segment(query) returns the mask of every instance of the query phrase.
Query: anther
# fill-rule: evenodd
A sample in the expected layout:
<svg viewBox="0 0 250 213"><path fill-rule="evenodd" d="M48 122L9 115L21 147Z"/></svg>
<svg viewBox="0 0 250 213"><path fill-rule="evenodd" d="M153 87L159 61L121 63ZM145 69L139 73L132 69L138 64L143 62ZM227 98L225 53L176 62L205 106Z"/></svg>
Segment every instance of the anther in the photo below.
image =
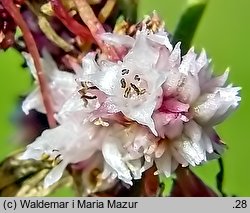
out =
<svg viewBox="0 0 250 213"><path fill-rule="evenodd" d="M140 81L140 79L139 75L135 75L134 78L134 80Z"/></svg>
<svg viewBox="0 0 250 213"><path fill-rule="evenodd" d="M124 78L123 78L120 80L121 84L121 88L125 88L126 86L126 82Z"/></svg>
<svg viewBox="0 0 250 213"><path fill-rule="evenodd" d="M131 87L127 87L125 90L124 95L125 98L128 98L129 94L131 90Z"/></svg>
<svg viewBox="0 0 250 213"><path fill-rule="evenodd" d="M123 69L122 71L122 75L129 74L129 69Z"/></svg>
<svg viewBox="0 0 250 213"><path fill-rule="evenodd" d="M61 156L61 154L60 154L55 157L55 161L57 161Z"/></svg>
<svg viewBox="0 0 250 213"><path fill-rule="evenodd" d="M131 83L130 84L131 86L137 94L138 96L140 94L140 90L135 84Z"/></svg>
<svg viewBox="0 0 250 213"><path fill-rule="evenodd" d="M142 89L142 91L141 89L139 94L142 95L146 92L146 89Z"/></svg>
<svg viewBox="0 0 250 213"><path fill-rule="evenodd" d="M97 97L98 96L94 96L82 95L81 98L90 99L96 99Z"/></svg>

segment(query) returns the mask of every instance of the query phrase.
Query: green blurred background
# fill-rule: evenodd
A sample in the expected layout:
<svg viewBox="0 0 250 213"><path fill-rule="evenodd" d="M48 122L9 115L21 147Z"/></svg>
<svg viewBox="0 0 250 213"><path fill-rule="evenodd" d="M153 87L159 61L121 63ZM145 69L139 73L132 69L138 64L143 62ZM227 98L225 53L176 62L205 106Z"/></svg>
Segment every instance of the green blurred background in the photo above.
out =
<svg viewBox="0 0 250 213"><path fill-rule="evenodd" d="M210 0L195 35L193 44L198 52L201 48L205 48L208 54L213 60L214 68L216 73L220 74L228 67L230 67L230 81L235 85L242 87L242 101L238 110L222 124L216 128L223 140L227 143L229 148L224 155L225 169L224 191L230 195L234 194L238 196L250 196L250 144L248 139L250 131L248 120L249 118L250 102L246 95L250 92L250 57L250 1L246 0ZM6 52L0 52L0 74L1 72L0 84L0 161L17 146L12 140L13 132L16 130L10 120L10 115L15 109L16 100L19 96L28 92L32 86L29 73L21 68L23 61L22 57L14 51L10 50ZM158 1L144 0L140 0L139 11L139 18L155 9L165 21L167 29L172 33L186 4L187 0L165 0ZM194 169L195 172L211 187L215 188L215 177L218 171L218 165L216 160ZM67 189L63 189L52 195L55 196L71 196L71 191Z"/></svg>

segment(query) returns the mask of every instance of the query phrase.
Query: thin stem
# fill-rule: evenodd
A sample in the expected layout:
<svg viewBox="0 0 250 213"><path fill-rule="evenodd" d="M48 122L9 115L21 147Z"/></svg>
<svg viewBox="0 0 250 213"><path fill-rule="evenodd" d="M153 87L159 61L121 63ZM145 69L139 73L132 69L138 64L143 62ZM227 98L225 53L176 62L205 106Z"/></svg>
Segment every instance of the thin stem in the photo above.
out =
<svg viewBox="0 0 250 213"><path fill-rule="evenodd" d="M3 5L5 8L9 13L15 22L20 28L23 34L24 39L26 43L27 48L30 54L32 55L37 74L39 84L44 106L47 114L48 122L51 128L55 127L56 126L56 122L53 115L54 114L51 102L51 99L48 86L47 85L45 77L43 73L42 68L40 61L40 56L34 39L20 12L12 0L2 0Z"/></svg>
<svg viewBox="0 0 250 213"><path fill-rule="evenodd" d="M108 45L103 42L100 37L101 34L105 33L105 31L102 25L95 15L92 9L86 0L74 0L80 16L83 21L87 26L95 39L97 43L103 52L105 54L112 60L119 60L119 57L116 52L115 49Z"/></svg>
<svg viewBox="0 0 250 213"><path fill-rule="evenodd" d="M224 166L222 158L219 158L218 161L219 167L219 171L216 177L217 187L218 191L220 192L223 197L227 196L226 193L223 192L223 188L224 172Z"/></svg>
<svg viewBox="0 0 250 213"><path fill-rule="evenodd" d="M50 0L52 7L56 16L73 34L77 35L82 39L85 41L91 42L95 42L95 41L88 28L80 24L73 18L68 13L63 5L60 0Z"/></svg>

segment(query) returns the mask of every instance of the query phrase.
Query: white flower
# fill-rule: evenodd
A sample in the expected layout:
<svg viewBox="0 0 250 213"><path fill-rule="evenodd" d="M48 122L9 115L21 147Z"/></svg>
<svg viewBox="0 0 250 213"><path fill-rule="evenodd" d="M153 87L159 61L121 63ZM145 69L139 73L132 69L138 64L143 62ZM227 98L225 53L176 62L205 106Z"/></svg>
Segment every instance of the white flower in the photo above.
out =
<svg viewBox="0 0 250 213"><path fill-rule="evenodd" d="M141 124L146 125L156 134L154 123L151 117L160 96L162 96L162 90L161 86L166 79L168 73L162 70L163 64L160 60L163 55L165 56L169 54L172 48L166 35L161 33L157 34L153 34L145 29L138 32L135 39L131 38L128 42L127 46L132 45L131 49L123 59L117 63L106 61L101 61L99 66L93 62L94 58L92 55L92 61L88 55L87 60L83 59L83 67L87 67L83 76L78 79L81 81L89 81L100 90L110 97L107 100L115 106L116 110L121 112L130 119L134 120ZM108 37L112 37L112 35L105 35L106 39ZM93 70L90 74L88 70ZM125 43L127 37L125 35ZM120 37L116 35L115 38Z"/></svg>
<svg viewBox="0 0 250 213"><path fill-rule="evenodd" d="M96 61L95 53L89 53L83 58L82 67L78 66L74 67L76 75L55 71L48 75L49 82L56 108L56 119L61 125L54 129L46 130L33 144L29 145L22 158L26 159L31 158L40 159L44 152L61 161L48 175L45 180L45 186L51 185L60 178L67 165L76 163L89 162L96 154L100 155L97 165L91 164L91 168L97 167L103 169L99 179L114 181L116 177L131 185L133 179L140 179L144 171L156 164L157 170L155 174L164 174L169 177L179 165L186 166L190 165L195 166L215 157L223 151L224 145L214 130L214 126L222 122L230 113L236 109L241 99L238 95L240 88L227 84L228 71L217 77L213 75L209 60L203 50L198 57L192 47L186 55L182 57L179 42L173 50L166 33L161 29L155 33L144 28L137 32L135 38L110 34L103 35L103 39L107 42L125 46L128 50L124 57L120 61L116 62L106 60ZM24 102L24 110L42 107L37 91ZM34 73L34 68L31 62L30 68ZM73 79L77 78L78 85ZM45 58L44 65L48 63Z"/></svg>
<svg viewBox="0 0 250 213"><path fill-rule="evenodd" d="M60 109L63 104L70 96L74 92L76 88L75 75L71 73L58 70L57 66L49 54L45 50L43 53L43 59L41 59L42 63L43 70L51 93L53 110L56 112ZM40 112L45 113L45 111L39 86L37 86L34 91L29 94L24 101L22 105L22 109L27 115L31 109L35 109ZM29 68L35 80L35 83L38 84L37 79L37 75L33 60L30 54L23 52L23 55L25 58Z"/></svg>
<svg viewBox="0 0 250 213"><path fill-rule="evenodd" d="M148 140L142 148L144 155L141 157L149 163L142 165L141 172L146 167L151 167L154 161L158 169L157 173L163 173L168 177L180 163L183 167L189 165L195 166L205 161L216 153L222 153L224 144L217 140L217 135L214 130L213 127L223 121L230 113L236 109L241 99L238 95L239 87L234 87L226 84L228 74L228 70L222 75L218 77L214 77L210 64L204 49L198 57L192 47L185 56L181 56L180 42L172 49L168 44L167 34L153 33L144 29L142 31L138 31L135 38L124 37L116 35L108 34L103 36L106 41L115 44L120 42L130 49L123 59L117 63L104 60L95 63L94 57L83 62L83 75L78 79L81 81L87 81L91 83L106 95L105 106L100 107L104 117L106 106L106 113L113 113L122 112L128 120L136 121L138 123L147 126L155 136L154 142ZM85 67L94 72L85 75L84 68ZM128 149L121 151L125 156ZM112 143L113 150L115 143ZM113 108L110 112L109 108Z"/></svg>

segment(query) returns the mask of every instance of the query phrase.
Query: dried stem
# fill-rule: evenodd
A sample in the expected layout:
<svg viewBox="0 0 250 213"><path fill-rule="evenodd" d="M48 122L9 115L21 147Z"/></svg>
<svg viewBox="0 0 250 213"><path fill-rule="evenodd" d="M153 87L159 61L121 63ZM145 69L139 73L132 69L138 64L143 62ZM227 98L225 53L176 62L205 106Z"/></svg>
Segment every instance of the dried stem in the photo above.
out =
<svg viewBox="0 0 250 213"><path fill-rule="evenodd" d="M73 34L77 35L82 39L85 41L91 42L95 42L94 38L93 37L88 28L80 24L74 19L71 17L60 0L50 0L52 7L56 16Z"/></svg>
<svg viewBox="0 0 250 213"><path fill-rule="evenodd" d="M102 25L95 15L92 9L86 0L74 0L80 16L83 21L87 26L95 39L97 43L103 52L105 54L112 60L119 60L119 57L116 52L115 49L108 45L103 42L100 37L101 34L105 33L105 31Z"/></svg>
<svg viewBox="0 0 250 213"><path fill-rule="evenodd" d="M116 4L116 0L107 0L106 4L104 6L101 10L98 15L98 18L101 23L104 23L111 13L114 8L115 4Z"/></svg>
<svg viewBox="0 0 250 213"><path fill-rule="evenodd" d="M40 86L40 90L42 95L43 103L47 114L48 122L51 128L55 127L56 126L56 122L53 115L54 113L52 108L51 101L49 94L49 89L46 83L46 80L42 70L42 67L40 61L40 56L34 39L20 12L19 10L13 2L12 0L2 0L3 5L5 8L9 13L15 22L20 28L23 34L24 39L26 43L27 48L30 54L32 55L37 73L38 81Z"/></svg>

